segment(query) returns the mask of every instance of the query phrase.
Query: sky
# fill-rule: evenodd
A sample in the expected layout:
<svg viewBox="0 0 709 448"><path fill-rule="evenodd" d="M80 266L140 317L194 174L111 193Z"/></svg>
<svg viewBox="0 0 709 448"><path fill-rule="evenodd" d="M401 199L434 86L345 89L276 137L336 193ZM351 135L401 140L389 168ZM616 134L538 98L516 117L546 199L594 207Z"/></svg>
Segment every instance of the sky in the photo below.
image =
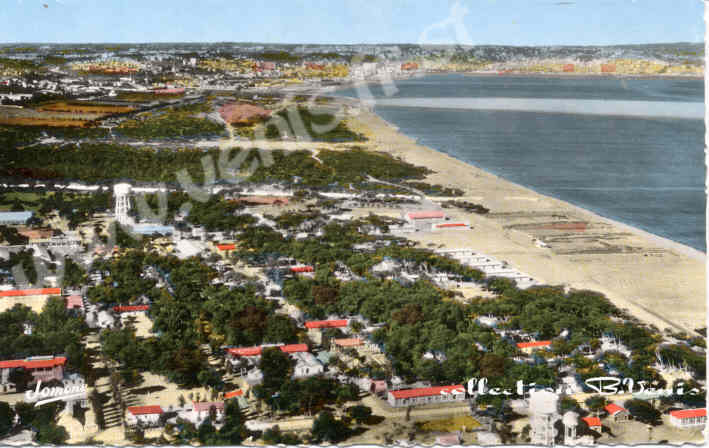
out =
<svg viewBox="0 0 709 448"><path fill-rule="evenodd" d="M145 42L240 42L348 44L365 43L439 43L519 45L601 45L668 42L704 42L704 2L700 0L378 0L31 0L0 0L0 42L102 43Z"/></svg>

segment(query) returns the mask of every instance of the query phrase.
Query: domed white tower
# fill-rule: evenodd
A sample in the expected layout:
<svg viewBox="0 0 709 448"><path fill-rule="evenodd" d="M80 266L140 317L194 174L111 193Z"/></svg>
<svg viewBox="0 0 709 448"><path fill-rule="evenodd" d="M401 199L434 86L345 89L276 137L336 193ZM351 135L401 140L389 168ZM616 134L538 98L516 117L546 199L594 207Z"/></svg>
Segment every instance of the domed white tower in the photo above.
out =
<svg viewBox="0 0 709 448"><path fill-rule="evenodd" d="M118 184L115 184L113 189L115 198L115 218L118 223L122 225L130 225L130 220L128 213L130 206L130 201L129 199L131 191L131 185L126 183L122 183Z"/></svg>
<svg viewBox="0 0 709 448"><path fill-rule="evenodd" d="M578 425L578 420L579 416L576 412L572 411L568 411L563 415L562 422L565 429L564 440L564 444L570 446L575 445L576 441L576 429Z"/></svg>

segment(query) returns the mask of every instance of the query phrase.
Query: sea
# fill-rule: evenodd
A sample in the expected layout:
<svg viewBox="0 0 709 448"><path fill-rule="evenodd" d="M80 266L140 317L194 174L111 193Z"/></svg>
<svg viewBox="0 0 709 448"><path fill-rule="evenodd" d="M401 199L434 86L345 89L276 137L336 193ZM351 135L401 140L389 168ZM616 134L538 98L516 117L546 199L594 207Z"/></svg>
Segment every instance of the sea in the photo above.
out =
<svg viewBox="0 0 709 448"><path fill-rule="evenodd" d="M705 220L704 81L695 79L670 79L492 76L486 75L438 74L338 90L336 95L374 100L374 109L377 114L420 143L518 184L691 247L706 253Z"/></svg>

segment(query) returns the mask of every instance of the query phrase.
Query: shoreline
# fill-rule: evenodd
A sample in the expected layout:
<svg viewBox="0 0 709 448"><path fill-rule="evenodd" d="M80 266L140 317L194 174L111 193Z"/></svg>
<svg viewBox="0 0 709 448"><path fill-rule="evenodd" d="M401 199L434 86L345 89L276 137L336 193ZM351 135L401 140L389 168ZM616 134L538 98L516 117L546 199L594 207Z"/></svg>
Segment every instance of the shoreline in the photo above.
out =
<svg viewBox="0 0 709 448"><path fill-rule="evenodd" d="M692 334L694 330L706 327L706 254L691 247L610 218L507 180L435 149L420 144L378 115L361 101L346 97L347 102L360 104L360 112L350 119L354 126L371 131L370 148L400 158L409 163L430 168L434 171L425 181L461 188L468 197L490 209L490 215L478 215L448 208L445 212L455 218L469 221L474 232L415 234L413 238L423 247L435 244L451 248L467 247L509 262L515 267L548 284L564 285L574 289L587 289L602 293L620 309L626 309L633 316L661 329L670 328ZM555 213L567 215L568 219L588 222L590 230L568 236L571 250L560 250L556 243L545 249L534 246L537 237L523 226L539 224L539 217ZM588 239L602 248L589 250ZM603 253L604 246L614 249ZM522 230L513 226L521 222Z"/></svg>
<svg viewBox="0 0 709 448"><path fill-rule="evenodd" d="M655 234L627 223L605 216L593 211L556 197L537 191L530 187L510 180L488 171L478 165L460 160L442 151L418 143L416 139L405 134L395 125L374 112L370 111L393 130L411 140L416 144L436 153L448 159L453 163L460 163L484 172L490 176L529 192L546 198L565 203L569 207L575 208L577 212L618 227L622 228L639 236L653 240L658 243L663 247L680 252L699 261L706 262L707 254L695 248L663 236Z"/></svg>

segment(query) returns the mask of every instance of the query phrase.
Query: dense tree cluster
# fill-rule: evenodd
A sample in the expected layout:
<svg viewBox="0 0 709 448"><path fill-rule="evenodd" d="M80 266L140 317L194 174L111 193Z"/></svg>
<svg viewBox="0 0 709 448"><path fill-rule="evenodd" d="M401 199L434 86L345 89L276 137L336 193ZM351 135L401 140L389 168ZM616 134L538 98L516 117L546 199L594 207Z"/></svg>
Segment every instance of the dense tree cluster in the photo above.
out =
<svg viewBox="0 0 709 448"><path fill-rule="evenodd" d="M82 349L81 340L87 329L82 318L73 316L67 311L63 300L59 297L50 297L41 313L37 314L28 307L19 304L0 314L0 326L3 330L0 334L0 359L20 359L30 356L66 354L68 360L68 369L84 370L84 354ZM32 334L25 334L26 323L32 327Z"/></svg>
<svg viewBox="0 0 709 448"><path fill-rule="evenodd" d="M300 106L296 109L294 108L284 109L278 112L275 116L281 118L284 122L289 123L294 128L286 131L288 138L296 137L315 141L332 142L359 142L368 140L364 135L354 132L348 128L345 122L335 115L325 110L317 112L305 107ZM265 137L271 139L278 139L285 137L277 125L273 124L268 124L266 128ZM297 117L292 120L291 117Z"/></svg>

